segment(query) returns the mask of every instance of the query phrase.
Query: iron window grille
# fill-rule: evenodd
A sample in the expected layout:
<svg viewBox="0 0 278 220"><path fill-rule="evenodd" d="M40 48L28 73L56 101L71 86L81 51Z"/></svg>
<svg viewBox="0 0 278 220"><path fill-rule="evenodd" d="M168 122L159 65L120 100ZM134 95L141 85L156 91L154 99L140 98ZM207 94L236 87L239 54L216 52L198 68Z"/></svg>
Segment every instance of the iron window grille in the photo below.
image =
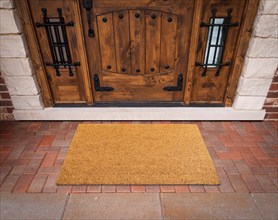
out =
<svg viewBox="0 0 278 220"><path fill-rule="evenodd" d="M74 26L74 22L72 21L65 23L64 17L62 15L62 10L61 8L57 8L58 16L58 18L51 18L47 17L47 10L46 8L42 8L43 18L43 23L36 22L36 26L37 28L41 27L45 27L52 57L53 61L53 63L46 62L45 65L48 66L53 66L56 71L56 76L60 76L61 75L59 69L62 68L68 68L69 72L69 76L73 76L74 75L71 67L80 66L80 62L78 62L72 63L71 55L66 31L66 26Z"/></svg>
<svg viewBox="0 0 278 220"><path fill-rule="evenodd" d="M223 18L219 17L216 17L217 9L213 7L212 12L212 16L210 19L209 23L201 22L200 27L206 27L208 28L208 32L206 48L204 62L203 64L199 62L195 62L195 66L199 66L204 68L204 69L201 75L206 77L207 69L210 68L217 68L215 75L215 76L219 76L222 67L225 66L229 66L231 65L231 61L226 61L228 62L223 63L223 57L228 31L230 27L235 27L239 26L239 22L237 22L231 23L231 16L232 10L230 7L227 11L227 16Z"/></svg>

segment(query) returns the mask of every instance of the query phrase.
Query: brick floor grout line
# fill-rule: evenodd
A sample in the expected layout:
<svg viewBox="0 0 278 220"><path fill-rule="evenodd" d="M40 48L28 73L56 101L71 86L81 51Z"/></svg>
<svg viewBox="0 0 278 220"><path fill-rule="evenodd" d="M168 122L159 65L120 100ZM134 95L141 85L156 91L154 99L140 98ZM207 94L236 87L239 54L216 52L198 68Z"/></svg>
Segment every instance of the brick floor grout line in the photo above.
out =
<svg viewBox="0 0 278 220"><path fill-rule="evenodd" d="M16 186L19 181L20 177L21 179L22 174L16 174L19 176L16 182L12 188L10 192L10 193L14 193L14 190Z"/></svg>
<svg viewBox="0 0 278 220"><path fill-rule="evenodd" d="M10 176L11 173L14 167L13 165L10 170L3 180L2 181L1 186L0 184L0 189L1 187L4 183L6 180L8 176ZM1 165L0 167L1 168ZM1 170L2 169L0 169L0 170Z"/></svg>
<svg viewBox="0 0 278 220"><path fill-rule="evenodd" d="M262 213L261 214L261 210L260 210L258 205L252 196L252 194L255 194L253 193L249 193L249 195L252 201L257 209L261 216L259 216L263 219L265 219ZM264 192L264 194L265 194L265 193Z"/></svg>
<svg viewBox="0 0 278 220"><path fill-rule="evenodd" d="M165 219L164 216L164 212L162 204L161 195L162 193L159 192L158 194L159 196L160 210L162 219L164 220Z"/></svg>
<svg viewBox="0 0 278 220"><path fill-rule="evenodd" d="M64 217L66 210L70 197L70 195L72 194L68 193L65 203L65 205L63 209L62 214L60 219L62 220Z"/></svg>

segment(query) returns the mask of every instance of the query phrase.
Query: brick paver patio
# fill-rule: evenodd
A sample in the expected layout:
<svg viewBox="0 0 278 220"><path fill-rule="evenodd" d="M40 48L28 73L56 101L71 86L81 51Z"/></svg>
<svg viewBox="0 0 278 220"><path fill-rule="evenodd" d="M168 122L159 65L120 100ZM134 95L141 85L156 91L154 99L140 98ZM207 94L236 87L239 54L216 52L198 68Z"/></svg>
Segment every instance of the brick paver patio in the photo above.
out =
<svg viewBox="0 0 278 220"><path fill-rule="evenodd" d="M277 144L278 134L278 122L169 122L165 121L143 122L112 122L108 121L98 122L50 122L0 122L0 162L1 168L0 191L14 193L18 192L37 193L71 193L132 192L151 192L155 193L160 192L165 192L178 193L182 192L195 193L203 192L238 193L255 193L278 192L278 148ZM207 147L216 167L219 176L221 180L221 185L217 186L195 185L189 185L179 186L171 185L163 186L117 186L56 186L55 182L67 153L72 138L79 123L196 123L201 131Z"/></svg>

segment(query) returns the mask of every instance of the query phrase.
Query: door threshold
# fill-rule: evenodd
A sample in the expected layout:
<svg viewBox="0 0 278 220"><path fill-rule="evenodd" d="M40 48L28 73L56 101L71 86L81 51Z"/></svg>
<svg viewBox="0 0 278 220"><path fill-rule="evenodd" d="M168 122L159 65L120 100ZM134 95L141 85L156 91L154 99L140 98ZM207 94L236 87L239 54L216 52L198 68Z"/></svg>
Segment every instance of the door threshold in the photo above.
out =
<svg viewBox="0 0 278 220"><path fill-rule="evenodd" d="M88 105L84 103L75 103L77 104L69 103L63 103L55 104L54 108L55 107L102 107L108 107L106 108L113 107L137 107L141 108L148 107L224 107L224 105L220 103L193 103L189 105L185 105L184 103L180 102L133 102L109 102L105 103L93 103L93 105Z"/></svg>
<svg viewBox="0 0 278 220"><path fill-rule="evenodd" d="M183 104L185 103L179 102L152 102L154 103L146 102L109 102L105 103L93 103L93 105L90 105L90 106L84 103L72 104L66 104L68 103L62 104L55 104L54 108L55 107L109 107L107 108L112 107L185 107L187 106Z"/></svg>

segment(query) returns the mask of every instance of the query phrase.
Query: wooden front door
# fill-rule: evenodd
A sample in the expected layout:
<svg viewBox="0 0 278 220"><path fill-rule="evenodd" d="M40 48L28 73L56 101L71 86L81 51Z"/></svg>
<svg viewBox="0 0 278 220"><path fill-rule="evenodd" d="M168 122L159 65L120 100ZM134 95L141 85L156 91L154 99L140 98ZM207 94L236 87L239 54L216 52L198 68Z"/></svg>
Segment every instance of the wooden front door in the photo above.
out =
<svg viewBox="0 0 278 220"><path fill-rule="evenodd" d="M132 1L116 0L16 0L16 5L25 28L25 33L34 67L44 100L45 106L53 106L61 104L79 104L92 105L96 103L135 103L170 103L182 103L187 106L195 105L218 106L231 106L236 92L237 85L249 39L259 0L136 0Z"/></svg>
<svg viewBox="0 0 278 220"><path fill-rule="evenodd" d="M82 10L84 32L89 66L93 91L94 102L182 102L184 93L187 65L189 53L189 47L194 7L194 0L188 0L150 1L142 0L132 1L120 0L116 1L102 0L94 0L91 11ZM90 18L92 25L88 24L88 13L91 13ZM89 34L89 29L93 30L93 34ZM83 5L83 0L79 3Z"/></svg>

